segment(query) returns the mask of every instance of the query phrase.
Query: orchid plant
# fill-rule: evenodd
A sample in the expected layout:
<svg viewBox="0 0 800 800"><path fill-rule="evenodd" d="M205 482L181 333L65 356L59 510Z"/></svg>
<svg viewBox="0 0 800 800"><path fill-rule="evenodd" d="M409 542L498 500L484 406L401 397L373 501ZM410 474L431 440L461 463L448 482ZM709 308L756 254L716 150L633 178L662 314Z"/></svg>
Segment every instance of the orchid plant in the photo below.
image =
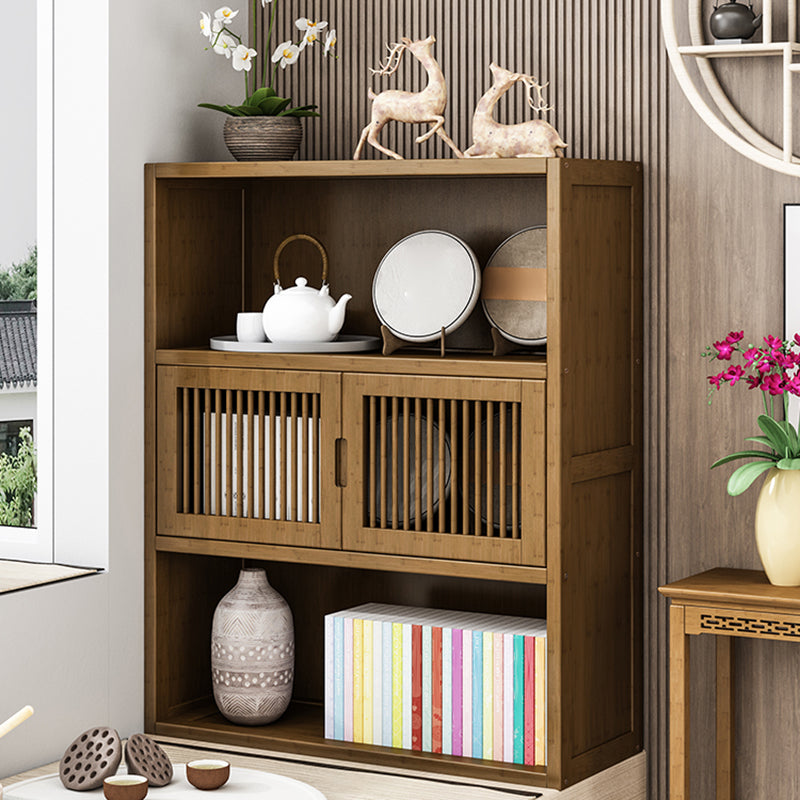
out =
<svg viewBox="0 0 800 800"><path fill-rule="evenodd" d="M797 428L789 421L789 395L800 397L800 351L800 333L794 335L792 341L766 335L761 346L743 345L744 331L731 332L723 339L706 348L702 356L718 361L732 362L727 368L717 374L709 376L709 405L715 391L725 384L732 386L743 381L748 387L762 391L764 411L757 420L763 435L745 438L768 449L745 450L723 457L712 464L712 468L740 459L754 459L733 472L727 484L728 493L734 496L743 493L757 477L773 467L784 470L800 470L800 439ZM783 419L776 419L776 398L782 399Z"/></svg>
<svg viewBox="0 0 800 800"><path fill-rule="evenodd" d="M270 61L263 57L261 70L253 67L259 57L256 50L248 46L230 25L240 12L224 6L217 9L212 15L201 11L200 28L209 43L205 49L224 56L236 71L243 72L245 81L245 101L239 106L200 103L200 107L209 108L233 116L319 116L314 105L292 106L291 99L278 96L274 88L278 68L284 69L297 62L303 52L321 43L324 57L333 56L336 42L336 29L330 29L323 34L329 22L302 17L294 21L301 37L296 44L291 39L281 43L273 51ZM277 7L280 0L260 0L263 9L270 3L272 7L266 43L270 49ZM256 39L256 0L252 0L252 42ZM269 83L267 83L270 62L272 66Z"/></svg>

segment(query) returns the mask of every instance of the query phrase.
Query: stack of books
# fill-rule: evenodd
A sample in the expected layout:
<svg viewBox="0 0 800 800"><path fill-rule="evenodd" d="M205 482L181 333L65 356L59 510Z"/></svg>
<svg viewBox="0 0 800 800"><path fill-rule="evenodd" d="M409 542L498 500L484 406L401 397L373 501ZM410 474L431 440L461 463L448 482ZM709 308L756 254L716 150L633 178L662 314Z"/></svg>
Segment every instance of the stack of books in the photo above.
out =
<svg viewBox="0 0 800 800"><path fill-rule="evenodd" d="M546 765L546 620L459 612L370 603L325 616L325 737L337 740L531 765Z"/></svg>

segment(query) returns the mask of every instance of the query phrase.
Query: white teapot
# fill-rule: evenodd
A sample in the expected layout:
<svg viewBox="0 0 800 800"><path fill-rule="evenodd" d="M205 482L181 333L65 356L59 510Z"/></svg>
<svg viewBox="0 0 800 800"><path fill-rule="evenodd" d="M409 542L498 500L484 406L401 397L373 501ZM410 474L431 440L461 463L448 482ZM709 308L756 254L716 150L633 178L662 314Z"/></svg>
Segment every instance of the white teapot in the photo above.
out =
<svg viewBox="0 0 800 800"><path fill-rule="evenodd" d="M297 342L328 342L336 338L344 323L346 305L352 296L344 293L336 304L330 296L327 282L328 260L327 253L319 241L307 234L296 234L283 241L276 251L274 262L274 274L275 278L274 293L265 304L262 314L263 327L269 340L276 343ZM323 284L319 290L308 286L306 277L297 278L294 287L284 289L281 285L279 273L279 257L286 245L295 240L306 240L316 245L322 255L323 267L322 274Z"/></svg>

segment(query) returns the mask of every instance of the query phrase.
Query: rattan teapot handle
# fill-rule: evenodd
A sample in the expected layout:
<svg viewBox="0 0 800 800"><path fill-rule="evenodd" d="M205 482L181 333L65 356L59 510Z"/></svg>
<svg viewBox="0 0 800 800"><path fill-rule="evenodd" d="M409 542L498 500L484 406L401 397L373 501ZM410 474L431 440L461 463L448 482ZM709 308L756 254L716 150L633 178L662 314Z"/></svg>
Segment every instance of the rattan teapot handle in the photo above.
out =
<svg viewBox="0 0 800 800"><path fill-rule="evenodd" d="M328 267L328 255L324 246L315 238L307 234L294 234L283 240L276 250L273 263L273 267L275 283L280 285L279 262L280 256L287 245L294 241L301 240L307 241L315 245L319 251L322 259L322 281L323 285L327 283Z"/></svg>

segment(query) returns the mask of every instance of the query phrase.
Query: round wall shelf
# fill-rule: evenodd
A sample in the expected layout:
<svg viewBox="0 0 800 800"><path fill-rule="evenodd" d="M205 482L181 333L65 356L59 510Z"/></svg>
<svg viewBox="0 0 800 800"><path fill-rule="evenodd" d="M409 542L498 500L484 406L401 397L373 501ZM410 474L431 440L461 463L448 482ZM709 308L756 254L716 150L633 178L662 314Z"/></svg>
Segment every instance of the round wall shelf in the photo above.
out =
<svg viewBox="0 0 800 800"><path fill-rule="evenodd" d="M687 4L691 44L679 45L676 32L674 0L661 0L662 23L665 43L671 66L680 86L693 108L714 133L742 155L763 166L788 175L800 176L800 160L793 155L793 79L800 70L800 62L795 62L794 57L800 54L800 45L797 41L797 5L795 0L786 0L788 41L773 41L773 0L763 0L762 19L763 41L758 43L705 44L703 30L703 11L702 0L689 0ZM717 58L780 58L782 66L782 95L783 117L782 141L779 145L766 138L745 119L727 95L715 73L712 61ZM696 85L687 67L687 59L696 60L700 78L716 108L709 105Z"/></svg>

